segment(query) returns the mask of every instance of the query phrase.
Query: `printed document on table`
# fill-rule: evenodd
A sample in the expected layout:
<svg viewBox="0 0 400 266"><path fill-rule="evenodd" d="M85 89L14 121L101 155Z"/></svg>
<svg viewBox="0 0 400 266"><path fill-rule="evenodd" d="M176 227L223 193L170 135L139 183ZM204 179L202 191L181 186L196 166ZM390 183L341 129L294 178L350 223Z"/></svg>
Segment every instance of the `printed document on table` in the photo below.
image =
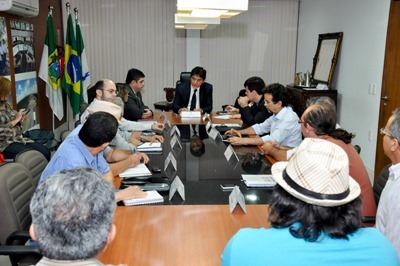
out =
<svg viewBox="0 0 400 266"><path fill-rule="evenodd" d="M275 181L272 177L272 175L264 174L266 175L256 175L246 174L242 174L243 181L244 181L247 187L271 187L275 186L276 182Z"/></svg>
<svg viewBox="0 0 400 266"><path fill-rule="evenodd" d="M147 176L151 176L151 172L150 171L144 163L142 163L134 167L131 167L127 169L123 172L118 175L123 178L126 177L130 177Z"/></svg>

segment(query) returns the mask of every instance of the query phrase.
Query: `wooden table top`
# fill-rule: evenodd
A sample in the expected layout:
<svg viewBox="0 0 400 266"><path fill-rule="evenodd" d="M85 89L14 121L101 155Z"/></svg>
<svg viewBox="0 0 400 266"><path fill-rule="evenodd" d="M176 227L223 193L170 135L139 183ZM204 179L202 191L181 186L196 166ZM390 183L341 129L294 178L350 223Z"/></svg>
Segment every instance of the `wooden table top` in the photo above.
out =
<svg viewBox="0 0 400 266"><path fill-rule="evenodd" d="M136 206L132 207L118 206L116 212L114 222L117 228L117 234L115 239L99 257L102 262L114 264L123 263L136 266L147 265L155 265L159 266L168 265L204 265L208 266L220 265L220 257L228 241L240 228L249 227L257 228L270 226L267 220L268 205L246 205L247 213L244 213L238 205L231 214L228 205L176 205L172 206L158 205L151 206Z"/></svg>

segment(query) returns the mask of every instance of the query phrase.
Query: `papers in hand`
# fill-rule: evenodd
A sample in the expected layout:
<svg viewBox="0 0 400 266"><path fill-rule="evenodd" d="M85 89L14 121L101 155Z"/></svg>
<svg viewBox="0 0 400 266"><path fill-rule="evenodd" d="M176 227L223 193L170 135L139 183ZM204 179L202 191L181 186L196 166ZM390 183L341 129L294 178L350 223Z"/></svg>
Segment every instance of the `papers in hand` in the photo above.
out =
<svg viewBox="0 0 400 266"><path fill-rule="evenodd" d="M272 177L272 175L254 175L242 174L242 177L247 187L271 187L275 186L276 183Z"/></svg>
<svg viewBox="0 0 400 266"><path fill-rule="evenodd" d="M164 198L155 190L153 191L147 191L147 196L143 198L136 198L125 200L123 200L123 201L126 206L143 205L158 203L164 202Z"/></svg>
<svg viewBox="0 0 400 266"><path fill-rule="evenodd" d="M151 176L151 172L150 171L144 163L142 163L134 167L131 167L127 169L123 172L119 174L120 177L125 178L130 177L147 176Z"/></svg>
<svg viewBox="0 0 400 266"><path fill-rule="evenodd" d="M147 152L154 151L162 151L162 147L160 142L145 142L137 147L137 150L141 152L144 152L149 151Z"/></svg>

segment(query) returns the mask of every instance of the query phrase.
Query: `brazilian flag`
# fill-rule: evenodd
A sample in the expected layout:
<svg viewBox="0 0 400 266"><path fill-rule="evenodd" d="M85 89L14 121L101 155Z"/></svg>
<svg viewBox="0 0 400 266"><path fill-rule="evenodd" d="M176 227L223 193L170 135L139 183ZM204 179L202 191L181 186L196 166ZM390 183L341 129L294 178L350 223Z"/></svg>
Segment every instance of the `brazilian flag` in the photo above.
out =
<svg viewBox="0 0 400 266"><path fill-rule="evenodd" d="M80 106L83 101L81 81L82 77L80 63L80 59L77 53L77 46L73 26L72 18L70 12L68 15L66 35L65 52L65 62L64 75L62 81L62 86L69 97L74 117L79 114Z"/></svg>

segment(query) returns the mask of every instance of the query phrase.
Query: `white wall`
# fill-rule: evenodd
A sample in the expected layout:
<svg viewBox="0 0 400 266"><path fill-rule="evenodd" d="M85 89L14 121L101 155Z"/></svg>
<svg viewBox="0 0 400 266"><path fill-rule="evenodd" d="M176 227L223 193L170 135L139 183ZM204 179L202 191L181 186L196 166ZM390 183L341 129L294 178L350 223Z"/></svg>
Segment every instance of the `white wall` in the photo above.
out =
<svg viewBox="0 0 400 266"><path fill-rule="evenodd" d="M343 39L338 62L333 83L339 94L338 111L339 123L345 129L356 134L353 144L361 145L361 155L371 179L374 175L375 159L378 129L379 109L384 59L390 0L301 0L300 6L296 71L303 72L312 69L312 59L315 54L318 38L318 34L332 32L343 32ZM376 96L368 93L368 83L374 83L378 86ZM372 134L372 140L368 140L369 130Z"/></svg>

